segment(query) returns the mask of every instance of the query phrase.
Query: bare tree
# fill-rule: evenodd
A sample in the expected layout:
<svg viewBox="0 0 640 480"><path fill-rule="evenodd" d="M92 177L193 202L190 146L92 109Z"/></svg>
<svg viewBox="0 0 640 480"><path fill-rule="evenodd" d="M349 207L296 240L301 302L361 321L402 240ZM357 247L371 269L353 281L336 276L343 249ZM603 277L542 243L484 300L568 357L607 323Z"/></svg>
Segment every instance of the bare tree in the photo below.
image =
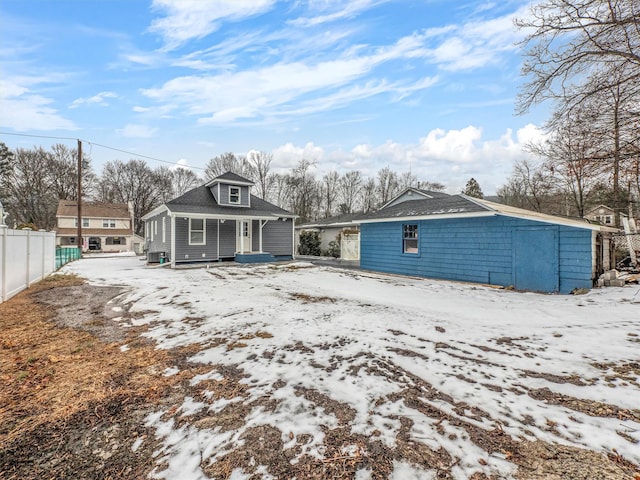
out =
<svg viewBox="0 0 640 480"><path fill-rule="evenodd" d="M311 220L317 216L319 202L318 185L310 169L315 164L303 158L287 177L288 197L288 204L291 211L299 216L300 222L305 222Z"/></svg>
<svg viewBox="0 0 640 480"><path fill-rule="evenodd" d="M51 182L48 167L52 154L39 147L33 149L16 149L13 156L12 168L3 177L3 203L5 208L11 215L17 224L26 224L36 228L51 230L55 225L55 218L58 202L58 198Z"/></svg>
<svg viewBox="0 0 640 480"><path fill-rule="evenodd" d="M536 165L527 160L520 160L515 163L512 175L508 181L506 186L502 187L498 192L502 199L506 203L540 212L548 212L547 208L550 199L555 193L555 180L551 172L543 165ZM518 202L514 203L509 202L509 198Z"/></svg>
<svg viewBox="0 0 640 480"><path fill-rule="evenodd" d="M98 200L119 203L132 203L134 214L134 231L141 236L144 228L142 217L147 213L167 199L171 190L171 175L166 173L169 170L160 168L155 171L148 167L143 160L132 159L127 162L117 160L105 164L100 181L101 185L99 191L106 196Z"/></svg>
<svg viewBox="0 0 640 480"><path fill-rule="evenodd" d="M411 187L417 187L419 182L417 176L410 171L407 171L400 175L398 182L399 187L401 191Z"/></svg>
<svg viewBox="0 0 640 480"><path fill-rule="evenodd" d="M339 174L335 171L331 171L323 176L322 181L322 194L323 214L325 218L331 217L334 213L335 207L335 203L338 199L339 179L340 179Z"/></svg>
<svg viewBox="0 0 640 480"><path fill-rule="evenodd" d="M438 192L444 192L446 188L444 184L437 182L425 181L423 182L418 182L417 188L429 191Z"/></svg>
<svg viewBox="0 0 640 480"><path fill-rule="evenodd" d="M621 83L637 83L640 76L640 4L635 0L545 0L531 7L528 16L515 20L516 26L529 32L523 42L526 54L522 72L528 79L520 94L518 109L522 112L527 111L532 105L548 99L559 99L565 103L569 91L578 98L586 98ZM605 81L596 83L588 82L580 89L573 88L598 71L615 69L625 67L623 76L618 78L602 77Z"/></svg>
<svg viewBox="0 0 640 480"><path fill-rule="evenodd" d="M171 171L172 194L172 198L176 198L182 195L188 191L199 186L202 182L199 176L190 169L181 167L177 167Z"/></svg>
<svg viewBox="0 0 640 480"><path fill-rule="evenodd" d="M386 167L378 171L378 182L379 198L380 204L384 205L398 193L399 188L397 174L388 167Z"/></svg>
<svg viewBox="0 0 640 480"><path fill-rule="evenodd" d="M251 177L252 172L250 164L244 156L237 156L230 152L228 152L210 159L205 169L205 179L210 180L227 172L232 172L245 177Z"/></svg>
<svg viewBox="0 0 640 480"><path fill-rule="evenodd" d="M250 151L247 157L252 179L255 183L257 194L261 199L266 200L268 199L273 185L274 178L270 171L270 167L273 157L272 155L261 151Z"/></svg>
<svg viewBox="0 0 640 480"><path fill-rule="evenodd" d="M601 179L604 171L602 146L606 143L602 138L603 131L596 125L599 112L583 104L583 108L577 109L573 115L566 115L554 122L557 126L549 136L541 141L528 144L526 148L533 153L545 160L545 169L558 178L561 191L572 198L576 215L583 217L591 190ZM565 215L570 215L572 211L566 211Z"/></svg>
<svg viewBox="0 0 640 480"><path fill-rule="evenodd" d="M360 172L355 170L346 173L340 178L339 187L341 201L339 208L341 214L352 213L357 210L357 201L359 197L362 186L362 176Z"/></svg>
<svg viewBox="0 0 640 480"><path fill-rule="evenodd" d="M361 199L362 211L365 213L367 213L375 210L378 205L377 188L376 184L375 179L371 178L367 178L362 187L361 193L362 201Z"/></svg>

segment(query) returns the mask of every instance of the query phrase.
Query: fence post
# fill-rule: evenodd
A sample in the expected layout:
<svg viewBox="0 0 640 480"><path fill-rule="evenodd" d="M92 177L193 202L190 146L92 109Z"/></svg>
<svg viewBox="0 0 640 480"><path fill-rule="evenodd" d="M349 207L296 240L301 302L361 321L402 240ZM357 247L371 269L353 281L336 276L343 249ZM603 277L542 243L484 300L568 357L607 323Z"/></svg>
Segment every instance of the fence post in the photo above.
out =
<svg viewBox="0 0 640 480"><path fill-rule="evenodd" d="M5 225L0 225L0 236L2 236L2 252L0 253L2 256L2 272L0 273L1 285L1 290L0 301L5 302L7 295L7 285L8 281L7 276L7 258L6 251L7 253L8 233L8 227Z"/></svg>
<svg viewBox="0 0 640 480"><path fill-rule="evenodd" d="M26 256L26 288L30 288L30 273L31 251L30 238L31 230L30 228L26 228L27 235L26 240L27 255Z"/></svg>

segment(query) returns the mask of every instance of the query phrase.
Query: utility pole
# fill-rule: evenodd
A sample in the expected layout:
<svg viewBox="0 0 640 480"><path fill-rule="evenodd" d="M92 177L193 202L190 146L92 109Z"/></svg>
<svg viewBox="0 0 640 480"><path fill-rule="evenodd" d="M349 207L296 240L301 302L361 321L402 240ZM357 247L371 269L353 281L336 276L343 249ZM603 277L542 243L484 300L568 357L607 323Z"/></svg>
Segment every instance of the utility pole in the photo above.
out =
<svg viewBox="0 0 640 480"><path fill-rule="evenodd" d="M78 157L77 158L77 174L78 176L77 193L77 243L79 250L79 255L82 256L82 218L81 214L82 200L81 202L82 196L82 142L78 138L77 142L78 144L77 153Z"/></svg>

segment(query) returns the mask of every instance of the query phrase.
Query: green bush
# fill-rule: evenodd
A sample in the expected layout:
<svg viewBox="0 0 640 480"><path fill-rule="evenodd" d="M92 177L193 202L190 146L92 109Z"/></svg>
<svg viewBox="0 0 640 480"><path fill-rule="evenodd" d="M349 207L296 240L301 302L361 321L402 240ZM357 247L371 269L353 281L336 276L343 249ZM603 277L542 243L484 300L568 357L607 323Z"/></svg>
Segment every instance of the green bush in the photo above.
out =
<svg viewBox="0 0 640 480"><path fill-rule="evenodd" d="M341 247L339 241L331 241L328 245L328 249L323 252L323 256L328 256L336 258L339 258L341 254Z"/></svg>
<svg viewBox="0 0 640 480"><path fill-rule="evenodd" d="M302 255L319 256L321 255L320 240L319 233L314 231L301 231L298 250L298 254Z"/></svg>

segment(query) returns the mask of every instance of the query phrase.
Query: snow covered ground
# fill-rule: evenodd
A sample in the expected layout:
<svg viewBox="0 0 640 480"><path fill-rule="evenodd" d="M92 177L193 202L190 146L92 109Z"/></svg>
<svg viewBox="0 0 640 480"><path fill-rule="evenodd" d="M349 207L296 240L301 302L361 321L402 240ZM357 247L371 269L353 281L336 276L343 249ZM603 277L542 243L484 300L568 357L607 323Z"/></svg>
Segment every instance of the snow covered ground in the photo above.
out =
<svg viewBox="0 0 640 480"><path fill-rule="evenodd" d="M145 334L163 349L192 346L191 362L206 367L189 380L195 394L185 397L173 412L160 411L146 419L162 442L154 477L172 479L204 479L221 461L233 466L229 478L277 478L268 456L262 459L256 445L281 451L290 465L329 458L355 461L378 450L389 456L389 478L430 479L437 475L436 463L461 480L475 474L511 476L517 467L510 452L482 441L486 432L504 432L504 438L569 445L607 453L614 451L631 461L640 464L640 287L598 289L580 296L557 296L523 293L478 286L318 267L306 263L248 266L223 264L197 269L148 268L137 257L85 258L64 267L63 272L77 273L96 285L121 285L129 288L120 300L128 309L126 321L148 327ZM363 479L375 477L370 469L359 468L354 478ZM221 395L215 390L235 383L230 395ZM343 441L338 452L327 447L330 436L332 444ZM165 375L178 374L180 366L166 370Z"/></svg>

